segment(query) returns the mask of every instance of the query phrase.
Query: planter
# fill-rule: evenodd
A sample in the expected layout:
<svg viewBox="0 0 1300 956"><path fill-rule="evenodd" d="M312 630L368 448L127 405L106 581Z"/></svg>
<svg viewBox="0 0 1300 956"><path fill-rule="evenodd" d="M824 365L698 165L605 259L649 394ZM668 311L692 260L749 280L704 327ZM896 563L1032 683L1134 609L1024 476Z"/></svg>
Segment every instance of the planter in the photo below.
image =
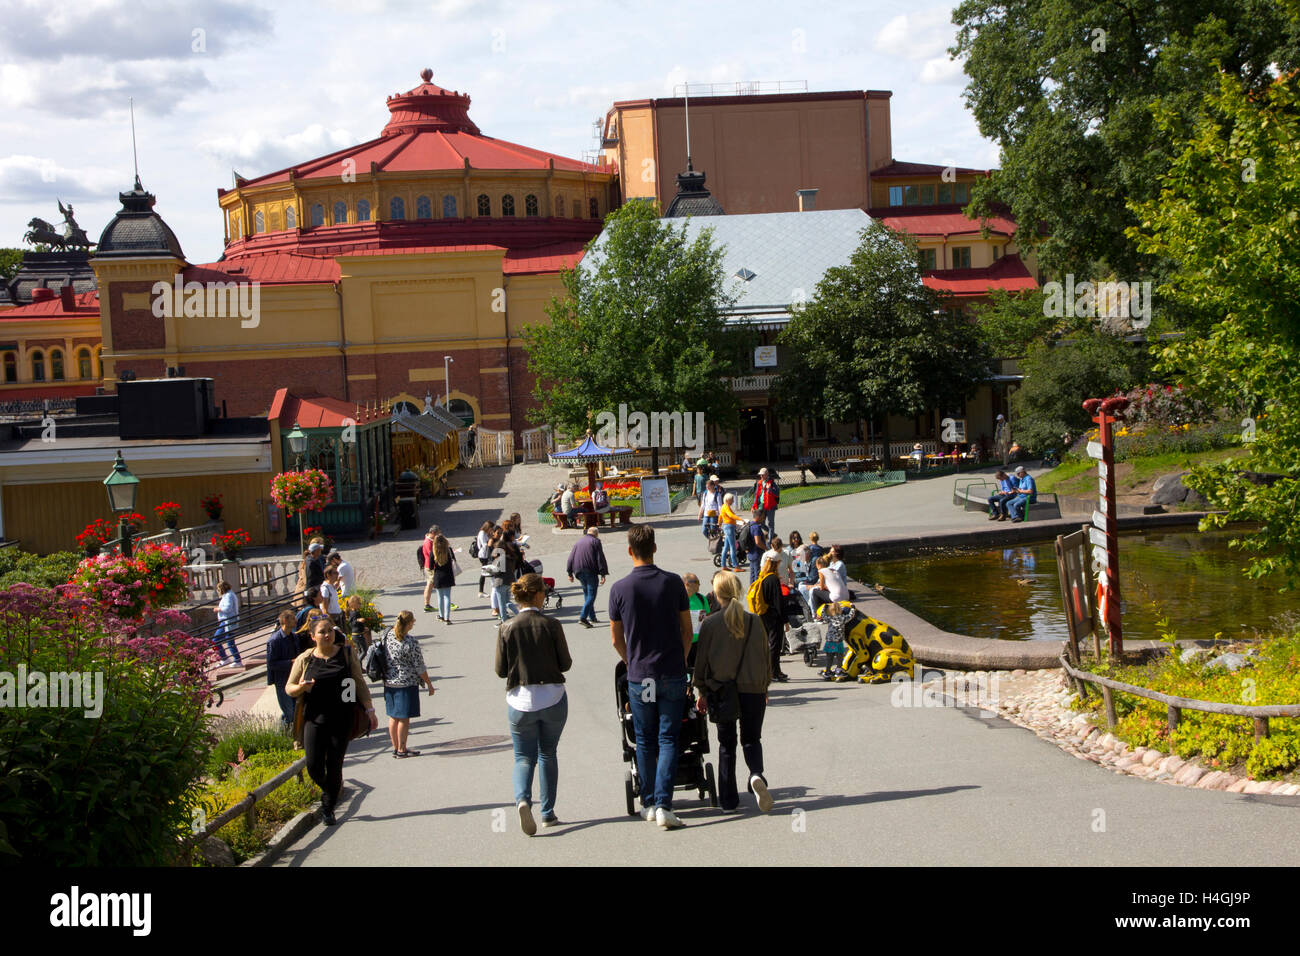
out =
<svg viewBox="0 0 1300 956"><path fill-rule="evenodd" d="M169 519L164 522L164 527L169 530L173 531L178 529L179 519Z"/></svg>
<svg viewBox="0 0 1300 956"><path fill-rule="evenodd" d="M223 551L223 561L229 561L238 562L241 552L229 550L228 549Z"/></svg>
<svg viewBox="0 0 1300 956"><path fill-rule="evenodd" d="M207 512L208 518L210 522L215 522L220 521L222 513L223 512L219 510L214 512L210 511Z"/></svg>

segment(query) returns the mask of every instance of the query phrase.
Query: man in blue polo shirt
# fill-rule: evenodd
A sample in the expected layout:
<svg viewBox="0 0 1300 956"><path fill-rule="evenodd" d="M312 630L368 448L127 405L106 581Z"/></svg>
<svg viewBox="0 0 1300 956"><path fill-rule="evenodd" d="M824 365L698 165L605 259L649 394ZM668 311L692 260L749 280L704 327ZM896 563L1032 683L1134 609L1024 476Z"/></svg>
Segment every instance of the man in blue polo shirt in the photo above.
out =
<svg viewBox="0 0 1300 956"><path fill-rule="evenodd" d="M687 593L681 577L659 569L653 562L656 548L653 527L634 524L627 533L628 549L633 561L633 571L610 588L609 611L613 646L627 665L629 702L636 736L636 759L641 781L643 818L668 830L684 825L672 811L673 788L678 762L678 740L687 700L686 658L693 636Z"/></svg>
<svg viewBox="0 0 1300 956"><path fill-rule="evenodd" d="M1024 466L1018 466L1015 471L1015 483L1017 490L1017 496L1011 499L1006 506L1013 522L1023 522L1027 516L1028 507L1036 493L1036 485L1034 479L1028 473Z"/></svg>

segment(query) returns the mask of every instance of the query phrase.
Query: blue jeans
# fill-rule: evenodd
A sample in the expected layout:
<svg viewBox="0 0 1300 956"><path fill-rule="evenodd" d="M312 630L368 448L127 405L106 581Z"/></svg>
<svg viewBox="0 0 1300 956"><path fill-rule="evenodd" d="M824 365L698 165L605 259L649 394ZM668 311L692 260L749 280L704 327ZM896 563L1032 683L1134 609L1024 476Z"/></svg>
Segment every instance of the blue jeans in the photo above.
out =
<svg viewBox="0 0 1300 956"><path fill-rule="evenodd" d="M226 622L221 622L218 627L213 637L214 644L220 660L224 664L227 660L224 644L229 644L230 651L233 656L233 662L236 666L240 666L242 662L234 637L230 635L230 625Z"/></svg>
<svg viewBox="0 0 1300 956"><path fill-rule="evenodd" d="M568 702L567 693L557 703L541 711L524 712L507 705L507 715L514 747L513 784L516 804L522 801L530 805L534 772L540 763L540 779L541 815L544 819L553 817L558 783L557 747L567 718Z"/></svg>
<svg viewBox="0 0 1300 956"><path fill-rule="evenodd" d="M281 709L282 721L288 726L292 727L294 720L296 700L287 693L285 689L286 680L277 680L274 685L278 703Z"/></svg>
<svg viewBox="0 0 1300 956"><path fill-rule="evenodd" d="M650 685L629 681L628 692L636 739L636 759L641 782L642 807L658 807L671 810L678 759L678 741L687 701L687 678L682 676L673 678L658 678Z"/></svg>
<svg viewBox="0 0 1300 956"><path fill-rule="evenodd" d="M437 588L439 616L445 620L449 620L451 611L451 588Z"/></svg>
<svg viewBox="0 0 1300 956"><path fill-rule="evenodd" d="M706 515L703 520L702 528L702 532L706 538L710 536L710 532L718 527L718 518L716 515L712 516Z"/></svg>
<svg viewBox="0 0 1300 956"><path fill-rule="evenodd" d="M721 554L722 568L735 567L738 560L736 545L736 528L734 524L729 523L722 526L723 536L723 546Z"/></svg>
<svg viewBox="0 0 1300 956"><path fill-rule="evenodd" d="M508 610L512 605L510 597L510 587L507 583L502 585L493 587L492 605L492 609L498 612L499 620L504 621L508 615Z"/></svg>
<svg viewBox="0 0 1300 956"><path fill-rule="evenodd" d="M1000 492L988 498L989 512L993 515L1007 515L1007 502L1016 496L1012 493Z"/></svg>
<svg viewBox="0 0 1300 956"><path fill-rule="evenodd" d="M753 584L758 579L761 568L761 560L763 552L757 551L747 551L750 573L750 584Z"/></svg>
<svg viewBox="0 0 1300 956"><path fill-rule="evenodd" d="M1028 495L1021 494L1012 498L1006 503L1005 507L1012 520L1020 520L1026 515L1028 504Z"/></svg>
<svg viewBox="0 0 1300 956"><path fill-rule="evenodd" d="M596 622L596 613L594 607L598 589L599 576L598 572L578 570L575 575L581 584L583 593L583 604L579 620Z"/></svg>

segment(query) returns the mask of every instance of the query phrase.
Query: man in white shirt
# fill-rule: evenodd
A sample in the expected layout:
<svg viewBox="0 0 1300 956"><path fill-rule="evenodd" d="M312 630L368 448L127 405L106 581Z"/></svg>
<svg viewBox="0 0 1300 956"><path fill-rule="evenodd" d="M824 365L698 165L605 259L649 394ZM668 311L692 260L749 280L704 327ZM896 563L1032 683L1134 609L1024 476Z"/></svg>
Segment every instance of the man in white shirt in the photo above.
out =
<svg viewBox="0 0 1300 956"><path fill-rule="evenodd" d="M340 622L342 610L339 600L340 586L340 576L336 568L330 567L326 572L326 580L321 586L321 595L326 611L334 621L337 626Z"/></svg>
<svg viewBox="0 0 1300 956"><path fill-rule="evenodd" d="M330 555L329 562L338 571L341 593L345 597L354 594L356 585L354 568L344 560L339 552L335 552Z"/></svg>

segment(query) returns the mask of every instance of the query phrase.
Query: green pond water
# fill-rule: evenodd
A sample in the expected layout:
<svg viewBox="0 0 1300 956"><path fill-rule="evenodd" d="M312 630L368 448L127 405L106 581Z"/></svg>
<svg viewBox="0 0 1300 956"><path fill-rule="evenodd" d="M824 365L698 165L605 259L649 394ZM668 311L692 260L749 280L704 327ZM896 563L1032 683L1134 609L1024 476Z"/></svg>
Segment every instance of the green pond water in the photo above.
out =
<svg viewBox="0 0 1300 956"><path fill-rule="evenodd" d="M871 563L855 569L857 580L877 586L886 597L945 631L984 638L1010 640L1063 640L1069 636L1061 599L1054 542L967 552L947 552ZM1217 631L1230 638L1270 629L1275 616L1300 610L1300 594L1278 595L1277 584L1244 578L1240 570L1246 561L1242 553L1228 548L1231 533L1150 533L1122 535L1120 547L1120 582L1124 593L1123 616L1125 639L1159 639L1162 633L1156 622L1165 616L1179 639L1212 639Z"/></svg>

